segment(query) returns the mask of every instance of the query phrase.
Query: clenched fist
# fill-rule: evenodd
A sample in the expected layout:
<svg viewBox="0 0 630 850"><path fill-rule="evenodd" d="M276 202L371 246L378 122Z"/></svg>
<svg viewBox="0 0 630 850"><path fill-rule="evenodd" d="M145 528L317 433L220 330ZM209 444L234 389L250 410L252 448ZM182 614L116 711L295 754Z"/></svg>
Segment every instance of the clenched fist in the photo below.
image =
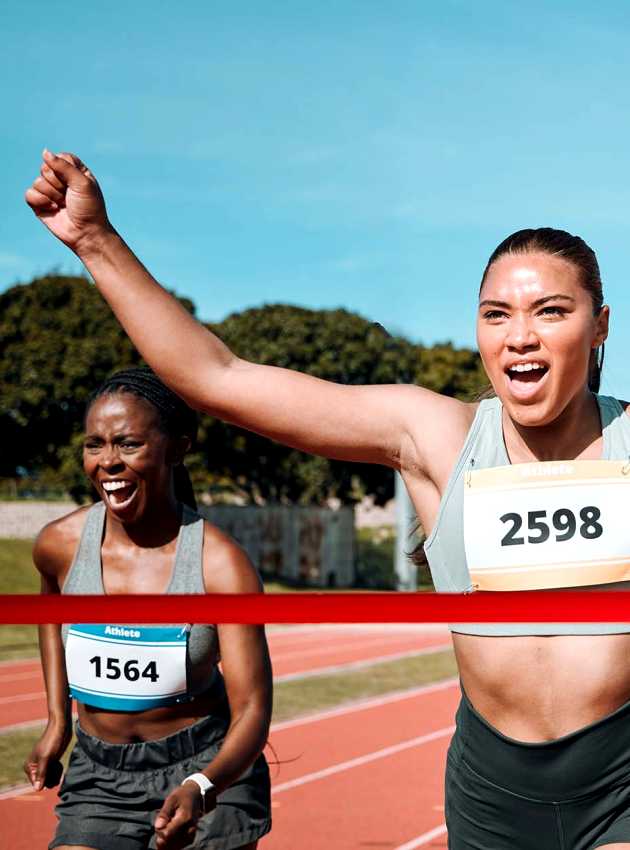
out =
<svg viewBox="0 0 630 850"><path fill-rule="evenodd" d="M99 238L111 228L107 215L104 199L95 177L79 158L70 153L53 154L44 149L40 174L25 194L25 200L42 223L61 241L77 253L98 242Z"/></svg>

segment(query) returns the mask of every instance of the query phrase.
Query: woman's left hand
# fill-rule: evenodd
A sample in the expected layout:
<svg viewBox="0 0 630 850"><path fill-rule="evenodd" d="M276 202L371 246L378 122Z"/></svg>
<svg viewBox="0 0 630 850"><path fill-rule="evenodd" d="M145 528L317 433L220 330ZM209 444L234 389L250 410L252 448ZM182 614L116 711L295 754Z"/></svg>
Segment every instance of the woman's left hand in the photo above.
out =
<svg viewBox="0 0 630 850"><path fill-rule="evenodd" d="M157 850L179 850L193 842L198 821L204 813L202 799L199 788L193 783L186 783L177 788L168 796L156 818L154 825Z"/></svg>

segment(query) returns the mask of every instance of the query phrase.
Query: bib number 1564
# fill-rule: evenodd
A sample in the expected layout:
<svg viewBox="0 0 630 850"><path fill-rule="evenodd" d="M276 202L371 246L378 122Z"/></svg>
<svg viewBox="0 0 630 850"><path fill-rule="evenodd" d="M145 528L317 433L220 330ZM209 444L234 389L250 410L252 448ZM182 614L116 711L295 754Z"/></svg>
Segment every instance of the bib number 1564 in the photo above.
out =
<svg viewBox="0 0 630 850"><path fill-rule="evenodd" d="M567 541L579 533L581 537L589 540L599 538L603 532L603 528L600 522L601 514L600 510L594 506L586 506L579 511L579 519L571 509L561 508L553 512L550 524L546 510L527 511L527 542L535 544L549 540L552 534L557 542ZM526 519L521 514L509 512L500 517L501 522L511 525L501 541L501 546L523 545L526 541L525 536L518 536Z"/></svg>
<svg viewBox="0 0 630 850"><path fill-rule="evenodd" d="M129 681L136 681L141 678L149 679L155 683L159 678L156 661L150 661L141 672L138 660L132 659L126 661L122 667L118 658L110 657L103 659L97 655L90 659L89 663L94 665L96 678L104 677L108 679L116 679L123 678Z"/></svg>

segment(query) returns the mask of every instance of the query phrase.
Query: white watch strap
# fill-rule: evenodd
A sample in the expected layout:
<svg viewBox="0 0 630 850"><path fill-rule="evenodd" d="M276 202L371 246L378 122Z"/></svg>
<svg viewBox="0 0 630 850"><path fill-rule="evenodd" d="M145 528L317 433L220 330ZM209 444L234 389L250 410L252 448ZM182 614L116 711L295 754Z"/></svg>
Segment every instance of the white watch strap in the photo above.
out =
<svg viewBox="0 0 630 850"><path fill-rule="evenodd" d="M188 776L180 783L183 784L188 781L195 782L198 786L204 799L208 791L215 787L213 783L202 773L198 772Z"/></svg>

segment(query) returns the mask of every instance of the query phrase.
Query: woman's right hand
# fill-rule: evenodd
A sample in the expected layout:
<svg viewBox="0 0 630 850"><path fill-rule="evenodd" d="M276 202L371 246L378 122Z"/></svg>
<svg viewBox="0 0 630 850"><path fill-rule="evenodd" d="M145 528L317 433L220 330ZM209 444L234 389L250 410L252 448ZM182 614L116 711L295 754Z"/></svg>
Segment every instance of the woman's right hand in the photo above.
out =
<svg viewBox="0 0 630 850"><path fill-rule="evenodd" d="M45 787L55 787L61 779L60 760L66 749L71 739L71 734L69 725L53 726L49 724L44 732L33 748L23 765L26 775L34 789L38 791Z"/></svg>
<svg viewBox="0 0 630 850"><path fill-rule="evenodd" d="M106 210L104 199L96 179L79 158L70 153L53 154L45 149L40 174L25 194L25 200L42 223L61 241L77 253L92 241L97 242L101 235L111 229Z"/></svg>

